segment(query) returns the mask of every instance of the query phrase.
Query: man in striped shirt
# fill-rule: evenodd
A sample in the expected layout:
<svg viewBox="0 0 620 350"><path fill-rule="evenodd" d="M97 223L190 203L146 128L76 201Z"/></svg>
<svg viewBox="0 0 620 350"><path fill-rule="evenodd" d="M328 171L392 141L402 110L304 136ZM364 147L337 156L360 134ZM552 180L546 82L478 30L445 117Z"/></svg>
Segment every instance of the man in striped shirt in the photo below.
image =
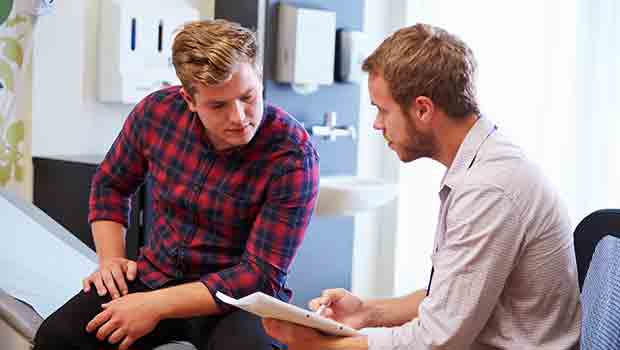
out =
<svg viewBox="0 0 620 350"><path fill-rule="evenodd" d="M569 219L559 197L538 169L518 148L503 137L491 121L481 116L475 96L474 79L476 65L472 52L461 40L441 29L419 24L400 30L385 40L362 66L369 74L370 98L379 111L373 126L383 134L390 148L406 163L427 156L448 168L438 190L441 203L432 259L433 267L429 288L398 298L379 300L363 300L341 289L328 290L309 304L312 309L327 305L322 314L358 329L369 328L364 336L344 338L328 337L309 329L273 320L264 320L268 333L290 345L290 350L361 349L386 350L459 349L537 349L560 350L572 349L578 346L581 315L576 265ZM527 106L526 92L517 105Z"/></svg>

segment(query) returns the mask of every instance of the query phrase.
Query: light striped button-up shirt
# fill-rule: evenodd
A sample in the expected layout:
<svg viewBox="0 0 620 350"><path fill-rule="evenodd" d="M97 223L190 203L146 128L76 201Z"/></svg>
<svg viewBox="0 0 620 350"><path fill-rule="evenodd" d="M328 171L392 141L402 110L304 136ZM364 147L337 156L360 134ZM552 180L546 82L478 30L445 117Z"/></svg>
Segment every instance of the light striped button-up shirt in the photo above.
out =
<svg viewBox="0 0 620 350"><path fill-rule="evenodd" d="M506 140L489 120L480 118L465 138L441 183L440 194L441 204L432 262L434 267L430 294L420 305L418 318L399 327L375 329L369 336L369 345L372 350L403 349L476 349L535 349L564 350L578 347L581 316L577 273L570 222L561 200L535 165L525 157L520 149Z"/></svg>

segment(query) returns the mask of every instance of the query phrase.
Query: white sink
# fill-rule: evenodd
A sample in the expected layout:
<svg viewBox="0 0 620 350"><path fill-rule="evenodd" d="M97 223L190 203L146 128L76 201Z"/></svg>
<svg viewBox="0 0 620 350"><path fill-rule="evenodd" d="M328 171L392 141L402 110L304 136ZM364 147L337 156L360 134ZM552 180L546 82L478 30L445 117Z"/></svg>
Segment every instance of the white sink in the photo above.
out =
<svg viewBox="0 0 620 350"><path fill-rule="evenodd" d="M379 179L367 178L355 176L325 176L320 178L319 194L317 203L316 214L324 216L331 215L351 215L368 210L375 209L385 204L397 196L398 186Z"/></svg>

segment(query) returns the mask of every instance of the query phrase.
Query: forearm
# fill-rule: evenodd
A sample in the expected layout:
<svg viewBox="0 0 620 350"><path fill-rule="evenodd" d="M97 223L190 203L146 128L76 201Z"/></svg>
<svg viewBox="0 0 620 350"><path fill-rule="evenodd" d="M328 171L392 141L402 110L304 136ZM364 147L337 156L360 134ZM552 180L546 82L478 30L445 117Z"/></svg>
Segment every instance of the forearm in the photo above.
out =
<svg viewBox="0 0 620 350"><path fill-rule="evenodd" d="M211 315L221 313L214 300L212 295L202 282L192 282L172 287L161 289L151 292L159 301L156 303L160 319L183 318Z"/></svg>
<svg viewBox="0 0 620 350"><path fill-rule="evenodd" d="M122 224L112 221L96 221L91 224L91 228L93 233L93 237L100 262L110 258L121 257L125 257L125 243L124 236L125 230Z"/></svg>
<svg viewBox="0 0 620 350"><path fill-rule="evenodd" d="M412 320L418 316L418 310L421 303L426 295L426 290L423 289L402 297L396 298L372 300L365 302L368 312L368 317L366 327L390 327L399 326Z"/></svg>
<svg viewBox="0 0 620 350"><path fill-rule="evenodd" d="M367 350L369 347L368 342L368 338L365 336L357 336L355 337L326 337L321 339L318 344L317 348L325 350Z"/></svg>

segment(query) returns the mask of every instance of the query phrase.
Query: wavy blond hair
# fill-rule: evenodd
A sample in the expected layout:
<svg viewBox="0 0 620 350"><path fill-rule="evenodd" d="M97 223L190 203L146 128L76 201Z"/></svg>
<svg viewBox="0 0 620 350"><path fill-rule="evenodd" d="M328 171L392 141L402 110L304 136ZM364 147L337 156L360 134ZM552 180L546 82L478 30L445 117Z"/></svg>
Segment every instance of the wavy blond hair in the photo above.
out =
<svg viewBox="0 0 620 350"><path fill-rule="evenodd" d="M257 63L257 43L255 34L251 31L234 22L219 19L191 22L181 27L176 34L172 47L172 61L178 77L186 91L193 96L196 84L213 85L218 85L230 79L235 66L241 63L249 63L253 65L257 73L261 76L261 68Z"/></svg>

